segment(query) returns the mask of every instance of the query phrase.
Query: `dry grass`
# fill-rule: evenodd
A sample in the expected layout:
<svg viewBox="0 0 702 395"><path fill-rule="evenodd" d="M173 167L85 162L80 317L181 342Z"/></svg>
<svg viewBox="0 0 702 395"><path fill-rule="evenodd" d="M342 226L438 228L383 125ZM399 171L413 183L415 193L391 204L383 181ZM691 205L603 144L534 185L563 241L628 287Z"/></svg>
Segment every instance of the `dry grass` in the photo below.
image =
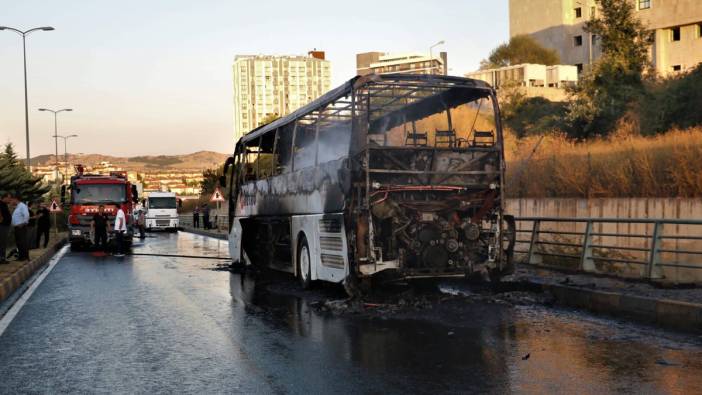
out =
<svg viewBox="0 0 702 395"><path fill-rule="evenodd" d="M623 124L615 135L608 138L597 139L578 143L557 134L546 136L530 161L526 161L540 137L530 137L518 140L508 132L506 138L506 155L508 163L507 185L509 195L516 197L702 197L702 126L685 130L675 130L653 137L643 137L633 133L634 126Z"/></svg>

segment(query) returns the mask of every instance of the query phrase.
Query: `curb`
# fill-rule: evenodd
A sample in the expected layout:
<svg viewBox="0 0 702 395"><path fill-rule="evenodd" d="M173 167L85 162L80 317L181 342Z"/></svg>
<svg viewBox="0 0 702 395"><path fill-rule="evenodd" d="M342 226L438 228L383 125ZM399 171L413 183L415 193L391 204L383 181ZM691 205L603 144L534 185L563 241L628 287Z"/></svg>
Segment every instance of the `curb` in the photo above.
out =
<svg viewBox="0 0 702 395"><path fill-rule="evenodd" d="M28 279L39 269L44 266L67 241L66 236L55 243L49 248L42 255L25 265L11 276L0 283L0 302L4 301L23 285L24 282Z"/></svg>
<svg viewBox="0 0 702 395"><path fill-rule="evenodd" d="M658 299L628 295L611 292L597 291L585 288L553 284L540 284L542 290L551 292L554 296L558 305L586 310L594 313L608 315L648 324L654 324L667 329L672 329L687 332L702 333L702 305L692 303L662 299Z"/></svg>
<svg viewBox="0 0 702 395"><path fill-rule="evenodd" d="M181 227L182 231L189 233L191 233L209 237L216 238L223 240L227 240L228 239L228 235L226 234L216 233L198 229L191 228Z"/></svg>

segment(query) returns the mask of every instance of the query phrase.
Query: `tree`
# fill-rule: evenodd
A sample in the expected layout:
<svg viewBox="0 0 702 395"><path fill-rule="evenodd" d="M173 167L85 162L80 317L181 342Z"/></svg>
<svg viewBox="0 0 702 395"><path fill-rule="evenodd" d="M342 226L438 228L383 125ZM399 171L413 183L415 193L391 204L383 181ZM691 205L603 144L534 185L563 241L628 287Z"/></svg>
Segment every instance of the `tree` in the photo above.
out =
<svg viewBox="0 0 702 395"><path fill-rule="evenodd" d="M529 35L518 35L511 38L510 41L499 46L492 51L487 59L481 62L481 69L496 68L527 63L553 65L560 63L560 58L555 50L545 48Z"/></svg>
<svg viewBox="0 0 702 395"><path fill-rule="evenodd" d="M203 173L203 179L200 184L201 192L202 196L207 196L211 195L219 184L219 178L223 173L223 169L224 168L220 167L215 169L206 169Z"/></svg>
<svg viewBox="0 0 702 395"><path fill-rule="evenodd" d="M25 201L36 201L49 191L52 187L42 184L42 178L33 176L24 166L20 164L14 151L13 144L9 143L5 145L4 151L0 155L0 193L4 193L8 192L19 195Z"/></svg>
<svg viewBox="0 0 702 395"><path fill-rule="evenodd" d="M260 121L258 126L262 126L272 122L280 118L278 114L274 113L268 113L264 118L264 119Z"/></svg>
<svg viewBox="0 0 702 395"><path fill-rule="evenodd" d="M601 44L602 56L582 77L579 83L572 91L575 100L571 102L568 118L571 124L572 134L580 138L608 134L633 103L640 98L644 90L643 77L645 71L650 69L648 58L648 50L651 34L635 15L634 5L629 0L596 0L601 10L600 16L592 19L585 24L585 31L593 34Z"/></svg>

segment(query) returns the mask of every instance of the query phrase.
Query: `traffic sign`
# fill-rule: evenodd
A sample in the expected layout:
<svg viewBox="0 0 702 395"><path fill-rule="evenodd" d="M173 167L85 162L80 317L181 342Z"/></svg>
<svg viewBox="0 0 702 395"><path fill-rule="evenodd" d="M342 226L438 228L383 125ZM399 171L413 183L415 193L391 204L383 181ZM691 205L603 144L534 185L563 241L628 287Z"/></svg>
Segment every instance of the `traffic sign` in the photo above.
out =
<svg viewBox="0 0 702 395"><path fill-rule="evenodd" d="M211 199L209 200L212 202L221 202L225 201L225 200L222 193L219 188L220 187L217 187L212 195Z"/></svg>
<svg viewBox="0 0 702 395"><path fill-rule="evenodd" d="M50 206L50 211L53 212L58 212L62 211L61 207L59 205L56 201L57 200L53 199Z"/></svg>

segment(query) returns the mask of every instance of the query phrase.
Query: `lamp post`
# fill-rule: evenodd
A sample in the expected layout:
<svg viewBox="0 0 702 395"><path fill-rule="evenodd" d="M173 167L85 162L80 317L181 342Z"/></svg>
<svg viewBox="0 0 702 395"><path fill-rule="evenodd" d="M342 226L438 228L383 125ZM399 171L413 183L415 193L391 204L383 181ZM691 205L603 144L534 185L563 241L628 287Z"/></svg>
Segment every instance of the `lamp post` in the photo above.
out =
<svg viewBox="0 0 702 395"><path fill-rule="evenodd" d="M57 117L58 113L63 112L69 112L74 110L69 108L65 109L57 110L53 110L45 108L41 108L37 111L46 111L54 113L55 127L54 133L55 143L55 179L57 183L58 177L58 142L57 121Z"/></svg>
<svg viewBox="0 0 702 395"><path fill-rule="evenodd" d="M24 78L25 115L26 143L26 161L28 170L31 171L30 147L29 132L28 109L27 69L26 46L26 35L35 31L51 31L55 29L52 27L40 27L31 29L24 31L15 28L3 26L0 26L0 31L5 30L10 30L22 36L23 50Z"/></svg>
<svg viewBox="0 0 702 395"><path fill-rule="evenodd" d="M77 134L74 134L65 136L57 135L56 135L52 137L58 138L62 138L64 142L64 162L65 166L64 181L65 181L68 175L68 171L67 150L67 140L70 138L74 138L79 136Z"/></svg>
<svg viewBox="0 0 702 395"><path fill-rule="evenodd" d="M433 48L437 47L437 46L445 44L445 42L446 41L442 40L429 47L431 48L429 49L430 59L430 63L431 67L430 71L433 75L433 72L435 68L433 64Z"/></svg>

